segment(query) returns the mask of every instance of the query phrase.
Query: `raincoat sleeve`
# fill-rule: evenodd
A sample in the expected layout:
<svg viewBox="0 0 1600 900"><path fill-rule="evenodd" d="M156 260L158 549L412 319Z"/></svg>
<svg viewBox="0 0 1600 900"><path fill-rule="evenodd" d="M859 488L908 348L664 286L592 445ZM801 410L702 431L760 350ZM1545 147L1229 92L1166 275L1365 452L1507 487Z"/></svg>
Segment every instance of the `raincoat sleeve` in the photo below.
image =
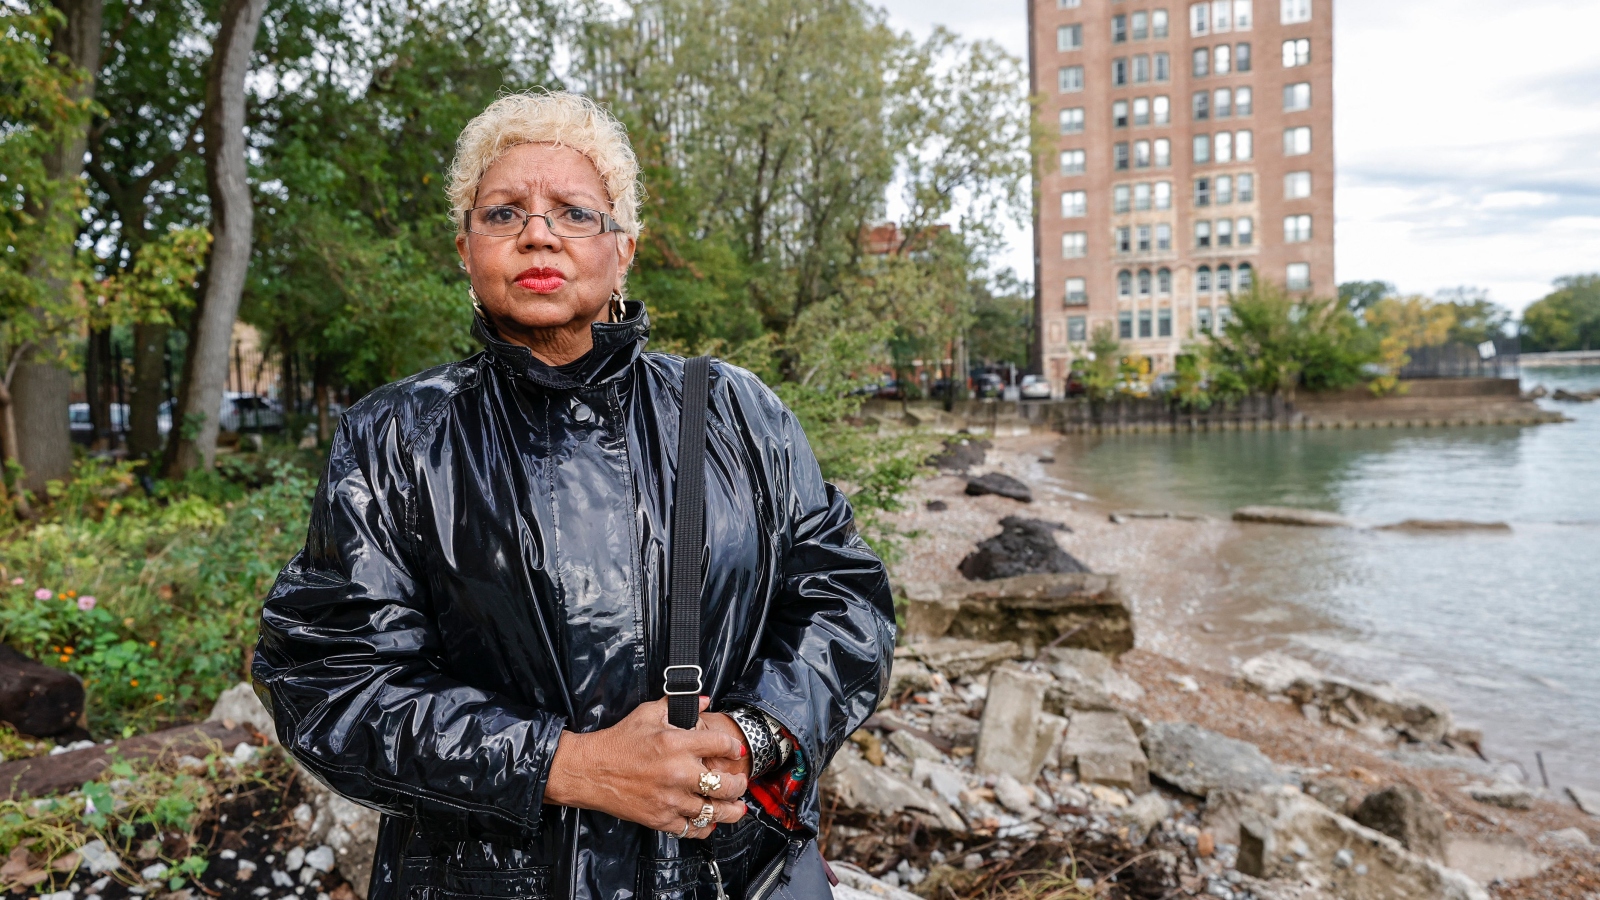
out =
<svg viewBox="0 0 1600 900"><path fill-rule="evenodd" d="M501 697L453 679L442 668L439 636L431 616L425 581L419 577L407 534L410 487L406 480L401 426L396 416L359 422L359 404L339 427L314 501L305 548L283 569L266 600L252 670L257 692L272 712L282 745L318 778L347 798L395 815L417 818L445 833L480 834L489 831L530 836L538 830L544 786L564 722L560 716L515 706Z"/></svg>
<svg viewBox="0 0 1600 900"><path fill-rule="evenodd" d="M794 737L810 772L794 794L795 818L804 831L816 832L820 812L818 776L845 740L873 713L887 686L896 636L892 597L884 565L856 531L850 504L835 486L824 481L812 449L792 413L780 407L772 487L788 524L780 587L767 618L760 651L728 699L766 711Z"/></svg>

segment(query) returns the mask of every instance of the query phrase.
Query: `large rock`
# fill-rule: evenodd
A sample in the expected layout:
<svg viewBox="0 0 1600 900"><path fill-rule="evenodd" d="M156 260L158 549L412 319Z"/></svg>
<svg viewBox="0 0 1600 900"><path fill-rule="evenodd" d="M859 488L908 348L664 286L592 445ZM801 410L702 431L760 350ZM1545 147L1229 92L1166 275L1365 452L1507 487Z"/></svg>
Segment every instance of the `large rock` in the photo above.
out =
<svg viewBox="0 0 1600 900"><path fill-rule="evenodd" d="M250 682L242 682L220 694L206 721L230 723L245 725L262 734L272 743L278 742L274 721L269 711L260 700Z"/></svg>
<svg viewBox="0 0 1600 900"><path fill-rule="evenodd" d="M0 644L0 720L10 724L19 734L37 737L83 736L84 721L83 717L85 693L81 681L72 673L38 663L7 645Z"/></svg>
<svg viewBox="0 0 1600 900"><path fill-rule="evenodd" d="M1149 791L1148 763L1139 741L1124 715L1119 712L1084 711L1072 714L1060 755L1062 765L1075 764L1079 780L1085 783L1127 788L1137 793Z"/></svg>
<svg viewBox="0 0 1600 900"><path fill-rule="evenodd" d="M942 827L954 831L966 831L966 824L953 809L932 793L919 787L909 779L888 768L870 765L853 747L846 746L839 751L823 774L822 785L841 804L848 808L886 816L906 810L918 810L932 815Z"/></svg>
<svg viewBox="0 0 1600 900"><path fill-rule="evenodd" d="M1489 900L1485 891L1464 874L1406 849L1397 840L1361 825L1330 810L1290 786L1254 791L1219 790L1208 796L1203 822L1221 841L1238 841L1238 870L1253 877L1317 883L1342 900Z"/></svg>
<svg viewBox="0 0 1600 900"><path fill-rule="evenodd" d="M1054 536L1056 532L1066 530L1065 526L1043 520L1009 516L1000 521L1001 533L978 543L976 549L961 561L959 569L968 580L992 580L1028 574L1089 572L1088 568L1061 548Z"/></svg>
<svg viewBox="0 0 1600 900"><path fill-rule="evenodd" d="M1030 784L1035 780L1059 739L1065 722L1061 718L1043 712L1044 698L1053 681L1048 676L1008 665L997 669L991 674L981 722L975 760L976 771L987 774L1008 774L1025 784Z"/></svg>
<svg viewBox="0 0 1600 900"><path fill-rule="evenodd" d="M1255 790L1265 787L1293 784L1293 779L1279 769L1254 745L1226 737L1193 724L1181 722L1154 723L1146 729L1143 739L1150 774L1192 795L1204 797L1217 790Z"/></svg>
<svg viewBox="0 0 1600 900"><path fill-rule="evenodd" d="M1496 881L1510 882L1538 875L1549 865L1549 860L1531 851L1525 840L1515 834L1457 834L1447 838L1447 865L1459 871L1483 885L1488 885Z"/></svg>
<svg viewBox="0 0 1600 900"><path fill-rule="evenodd" d="M1321 511L1286 507L1266 506L1247 506L1234 510L1233 517L1234 521L1313 527L1351 527L1355 524L1349 519L1339 515Z"/></svg>
<svg viewBox="0 0 1600 900"><path fill-rule="evenodd" d="M1135 646L1131 611L1121 595L1115 575L1072 573L1026 575L989 581L905 584L907 640L923 640L947 636L988 642L1013 641L1022 646L1025 657L1065 636L1062 645L1120 655Z"/></svg>
<svg viewBox="0 0 1600 900"><path fill-rule="evenodd" d="M1269 696L1274 695L1288 696L1300 703L1314 702L1324 680L1323 672L1308 662L1277 652L1270 652L1250 659L1240 665L1240 679L1244 686Z"/></svg>
<svg viewBox="0 0 1600 900"><path fill-rule="evenodd" d="M992 447L992 442L967 436L957 435L946 439L942 450L928 459L925 463L942 471L964 473L970 468L983 465L986 457L986 451Z"/></svg>
<svg viewBox="0 0 1600 900"><path fill-rule="evenodd" d="M1031 490L1026 484L1015 478L1001 473L993 472L968 479L964 493L970 496L993 494L1026 503L1031 503L1033 498Z"/></svg>
<svg viewBox="0 0 1600 900"><path fill-rule="evenodd" d="M1004 661L1022 658L1025 654L1021 646L1011 641L996 642L961 639L940 639L911 643L895 649L896 664L894 668L899 669L902 663L897 660L908 659L921 663L926 669L937 672L950 680L982 674L993 669Z"/></svg>
<svg viewBox="0 0 1600 900"><path fill-rule="evenodd" d="M1376 727L1391 729L1422 743L1440 742L1450 735L1454 727L1451 712L1446 704L1391 685L1366 683L1324 673L1308 663L1276 652L1255 657L1241 664L1239 671L1243 686L1265 694L1287 696L1299 704L1314 704L1327 721L1356 728Z"/></svg>
<svg viewBox="0 0 1600 900"><path fill-rule="evenodd" d="M370 883L381 816L378 812L355 803L329 790L302 768L299 779L304 786L315 814L307 841L311 844L326 844L334 850L336 868L350 883L356 894L365 900Z"/></svg>
<svg viewBox="0 0 1600 900"><path fill-rule="evenodd" d="M1394 838L1409 850L1435 860L1443 861L1445 857L1445 814L1425 795L1412 785L1402 783L1367 795L1351 817L1356 822Z"/></svg>
<svg viewBox="0 0 1600 900"><path fill-rule="evenodd" d="M1578 808L1591 816L1600 817L1600 792L1579 787L1569 786L1566 791Z"/></svg>

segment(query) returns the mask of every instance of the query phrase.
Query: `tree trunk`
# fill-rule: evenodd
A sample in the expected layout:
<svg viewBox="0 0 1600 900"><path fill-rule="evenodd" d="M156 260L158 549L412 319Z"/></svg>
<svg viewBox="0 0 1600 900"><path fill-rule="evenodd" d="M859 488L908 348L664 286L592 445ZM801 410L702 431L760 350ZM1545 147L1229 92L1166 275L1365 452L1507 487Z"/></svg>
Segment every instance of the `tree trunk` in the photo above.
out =
<svg viewBox="0 0 1600 900"><path fill-rule="evenodd" d="M68 411L72 381L71 374L59 358L55 341L43 340L19 362L11 389L10 413L16 424L15 457L25 470L24 487L40 492L48 480L68 477L72 456ZM73 90L76 97L92 98L101 56L103 0L54 0L66 21L51 37L51 51L87 73L86 79ZM42 161L46 175L57 185L54 195L43 199L42 215L76 217L74 190L82 172L87 140L86 126L46 152ZM47 296L62 305L71 286L70 274L77 228L67 228L68 238L36 261L35 269L45 286ZM33 310L34 315L45 319L46 310Z"/></svg>
<svg viewBox="0 0 1600 900"><path fill-rule="evenodd" d="M246 101L245 83L253 47L267 0L226 0L207 81L206 107L203 116L204 149L213 234L201 297L193 316L192 334L164 469L168 477L179 477L197 468L209 468L214 464L221 407L232 342L232 331L244 285L251 252L253 213L248 182L244 130Z"/></svg>
<svg viewBox="0 0 1600 900"><path fill-rule="evenodd" d="M159 432L159 408L166 398L164 387L165 365L165 353L168 335L168 325L151 323L134 325L133 376L130 386L128 452L130 459L153 460L161 450L161 436Z"/></svg>
<svg viewBox="0 0 1600 900"><path fill-rule="evenodd" d="M110 389L110 329L106 328L90 332L87 344L84 376L86 401L88 406L91 429L90 448L100 452L111 448L112 442L113 422L112 405L114 398Z"/></svg>
<svg viewBox="0 0 1600 900"><path fill-rule="evenodd" d="M326 446L331 441L331 420L329 407L331 400L331 393L327 371L328 367L320 357L314 365L314 401L316 405L317 425L317 441L319 446Z"/></svg>

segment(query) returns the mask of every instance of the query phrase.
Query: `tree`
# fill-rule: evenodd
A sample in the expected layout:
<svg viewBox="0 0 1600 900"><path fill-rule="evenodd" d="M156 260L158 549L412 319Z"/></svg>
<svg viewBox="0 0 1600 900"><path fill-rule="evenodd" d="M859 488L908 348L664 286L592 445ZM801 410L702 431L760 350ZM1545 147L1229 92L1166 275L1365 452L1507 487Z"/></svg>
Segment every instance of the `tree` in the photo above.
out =
<svg viewBox="0 0 1600 900"><path fill-rule="evenodd" d="M1363 368L1378 359L1377 339L1363 327L1345 303L1336 300L1296 299L1279 284L1256 278L1244 294L1234 294L1227 323L1210 334L1206 351L1214 367L1231 373L1237 387L1249 392L1292 398L1299 386L1314 391L1333 390L1357 384L1369 377Z"/></svg>
<svg viewBox="0 0 1600 900"><path fill-rule="evenodd" d="M1072 368L1081 372L1086 397L1093 403L1102 403L1114 397L1121 373L1122 345L1116 335L1115 326L1109 322L1103 322L1093 327L1085 356L1073 361Z"/></svg>
<svg viewBox="0 0 1600 900"><path fill-rule="evenodd" d="M1385 297L1392 295L1397 291L1392 283L1381 281L1359 281L1342 283L1338 287L1339 302L1348 310L1358 313L1370 307Z"/></svg>
<svg viewBox="0 0 1600 900"><path fill-rule="evenodd" d="M1523 341L1521 349L1531 351L1557 351L1588 350L1600 346L1600 274L1566 276L1555 280L1553 291L1524 310L1520 331Z"/></svg>
<svg viewBox="0 0 1600 900"><path fill-rule="evenodd" d="M251 257L253 216L245 151L245 80L266 0L225 0L208 76L203 128L208 193L212 211L212 240L206 262L203 290L191 326L192 335L165 465L168 478L213 465L233 328Z"/></svg>

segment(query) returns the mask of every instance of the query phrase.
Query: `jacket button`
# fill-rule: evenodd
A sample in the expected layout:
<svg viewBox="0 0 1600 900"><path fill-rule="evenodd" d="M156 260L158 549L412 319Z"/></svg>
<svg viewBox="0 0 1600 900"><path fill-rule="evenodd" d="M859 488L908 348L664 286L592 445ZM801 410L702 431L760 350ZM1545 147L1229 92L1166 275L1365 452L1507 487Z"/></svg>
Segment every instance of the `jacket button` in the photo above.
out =
<svg viewBox="0 0 1600 900"><path fill-rule="evenodd" d="M581 402L575 402L572 408L572 414L575 421L581 424L586 424L592 421L594 417L593 412L590 407Z"/></svg>

